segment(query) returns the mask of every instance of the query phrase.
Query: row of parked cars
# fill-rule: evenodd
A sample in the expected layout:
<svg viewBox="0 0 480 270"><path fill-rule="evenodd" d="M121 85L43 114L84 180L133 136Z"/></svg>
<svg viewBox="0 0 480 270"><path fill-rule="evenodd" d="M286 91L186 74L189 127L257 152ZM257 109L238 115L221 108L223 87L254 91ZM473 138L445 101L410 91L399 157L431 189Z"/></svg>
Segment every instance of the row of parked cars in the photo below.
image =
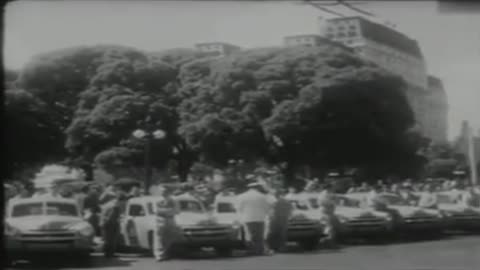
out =
<svg viewBox="0 0 480 270"><path fill-rule="evenodd" d="M461 206L455 202L452 195L447 193L438 194L439 204L437 209L423 209L405 202L399 195L386 193L379 196L386 204L380 204L377 209L363 207L366 193L335 194L335 214L338 220L337 229L340 238L356 236L379 236L383 239L400 232L418 232L441 233L450 229L473 230L480 231L480 208ZM40 197L14 200L7 207L4 232L9 259L50 252L69 253L71 258L83 262L88 258L93 247L94 229L83 219L75 200L59 198ZM175 246L187 251L207 247L213 247L219 255L228 256L235 249L243 248L245 243L245 233L238 217L235 205L235 197L227 197L216 202L211 209L207 209L201 202L191 195L185 194L175 197L181 212L174 218L184 236L178 240ZM121 231L120 247L125 248L152 251L156 221L156 206L160 198L155 196L146 196L129 199L120 223ZM288 241L297 243L305 249L315 249L325 233L325 223L317 201L300 197L288 199L294 208L288 224Z"/></svg>

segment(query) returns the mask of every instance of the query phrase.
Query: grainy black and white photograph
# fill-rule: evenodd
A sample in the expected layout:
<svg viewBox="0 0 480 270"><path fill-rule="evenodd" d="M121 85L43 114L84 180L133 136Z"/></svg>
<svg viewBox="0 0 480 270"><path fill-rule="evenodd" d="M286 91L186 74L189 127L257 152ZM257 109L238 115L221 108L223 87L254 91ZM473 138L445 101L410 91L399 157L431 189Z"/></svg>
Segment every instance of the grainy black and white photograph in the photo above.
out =
<svg viewBox="0 0 480 270"><path fill-rule="evenodd" d="M369 1L355 0L249 1L51 1L8 1L3 10L4 123L3 220L3 267L7 269L134 270L247 270L480 270L480 4L473 1Z"/></svg>

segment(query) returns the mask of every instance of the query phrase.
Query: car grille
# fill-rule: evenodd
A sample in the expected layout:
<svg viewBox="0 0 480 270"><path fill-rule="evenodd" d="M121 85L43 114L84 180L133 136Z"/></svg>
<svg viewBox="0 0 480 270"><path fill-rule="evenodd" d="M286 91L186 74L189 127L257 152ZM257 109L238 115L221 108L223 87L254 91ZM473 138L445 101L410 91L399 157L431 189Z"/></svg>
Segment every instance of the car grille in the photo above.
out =
<svg viewBox="0 0 480 270"><path fill-rule="evenodd" d="M49 231L51 232L33 232L25 233L21 234L19 240L23 243L72 243L74 242L76 237L75 233L61 231L59 232L53 232Z"/></svg>
<svg viewBox="0 0 480 270"><path fill-rule="evenodd" d="M210 227L191 227L183 228L183 231L186 236L193 237L215 237L228 235L231 231L229 227L225 226L212 226Z"/></svg>
<svg viewBox="0 0 480 270"><path fill-rule="evenodd" d="M434 217L430 216L412 216L410 217L403 218L406 223L418 224L419 223L434 223L438 221L438 219Z"/></svg>
<svg viewBox="0 0 480 270"><path fill-rule="evenodd" d="M381 218L375 217L360 217L349 220L347 223L348 226L355 227L373 227L382 226L385 222L385 220Z"/></svg>
<svg viewBox="0 0 480 270"><path fill-rule="evenodd" d="M318 229L319 225L319 223L314 221L306 220L293 220L288 222L288 230L291 231L296 231L313 230Z"/></svg>

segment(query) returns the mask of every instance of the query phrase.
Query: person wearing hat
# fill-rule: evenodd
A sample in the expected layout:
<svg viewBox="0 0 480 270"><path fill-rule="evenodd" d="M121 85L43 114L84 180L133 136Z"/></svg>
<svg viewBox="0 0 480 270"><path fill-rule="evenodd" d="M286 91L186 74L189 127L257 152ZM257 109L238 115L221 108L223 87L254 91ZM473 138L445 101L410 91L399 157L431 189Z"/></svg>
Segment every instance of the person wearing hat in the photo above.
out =
<svg viewBox="0 0 480 270"><path fill-rule="evenodd" d="M265 243L265 239L266 229L265 224L272 210L272 203L266 194L264 194L261 184L255 181L247 185L248 190L237 197L237 207L240 218L244 225L247 239L250 243L250 252L255 255L262 255L266 253L267 249Z"/></svg>
<svg viewBox="0 0 480 270"><path fill-rule="evenodd" d="M104 240L104 255L108 258L113 257L115 252L117 248L117 241L120 236L120 217L124 210L127 201L127 197L126 192L118 187L116 186L112 189L115 193L115 198L104 205L102 211L100 224L102 229L102 233Z"/></svg>
<svg viewBox="0 0 480 270"><path fill-rule="evenodd" d="M157 204L157 208L156 229L154 235L154 241L153 246L154 252L154 256L157 261L163 261L169 259L171 255L171 250L172 244L182 235L179 231L178 227L175 222L175 217L179 212L179 207L176 201L170 196L171 192L167 188L163 186L159 186L158 193L162 198Z"/></svg>
<svg viewBox="0 0 480 270"><path fill-rule="evenodd" d="M423 208L432 209L436 209L437 207L438 200L437 195L435 192L435 188L433 184L429 183L428 182L425 186L425 191L421 194L418 202L418 206Z"/></svg>
<svg viewBox="0 0 480 270"><path fill-rule="evenodd" d="M293 211L292 206L289 201L284 198L285 191L281 189L274 191L275 200L274 198L273 203L274 201L272 212L269 221L269 227L268 231L267 240L268 246L276 252L285 250L285 245L287 241L287 236L288 222L292 212Z"/></svg>

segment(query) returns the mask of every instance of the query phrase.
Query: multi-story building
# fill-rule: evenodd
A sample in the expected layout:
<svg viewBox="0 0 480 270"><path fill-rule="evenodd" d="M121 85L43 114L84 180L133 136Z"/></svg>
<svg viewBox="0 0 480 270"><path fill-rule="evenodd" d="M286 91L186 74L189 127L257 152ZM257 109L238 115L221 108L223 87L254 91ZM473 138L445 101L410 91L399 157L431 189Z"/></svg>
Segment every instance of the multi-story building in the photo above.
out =
<svg viewBox="0 0 480 270"><path fill-rule="evenodd" d="M321 35L334 41L342 43L352 48L358 55L403 78L408 85L406 94L422 132L434 141L446 141L447 127L447 110L446 95L440 80L428 76L426 63L418 43L414 40L394 29L379 23L372 22L362 17L356 16L329 19L321 22Z"/></svg>
<svg viewBox="0 0 480 270"><path fill-rule="evenodd" d="M300 35L288 36L284 38L284 45L288 47L299 46L305 46L310 47L319 46L323 44L333 44L337 46L342 46L343 48L353 52L353 49L347 46L346 46L339 42L332 41L332 40L319 35L311 34L308 34L304 35Z"/></svg>
<svg viewBox="0 0 480 270"><path fill-rule="evenodd" d="M241 48L237 46L231 44L220 42L210 42L208 43L200 43L195 45L196 49L208 55L215 56L225 56L236 52L241 50Z"/></svg>

